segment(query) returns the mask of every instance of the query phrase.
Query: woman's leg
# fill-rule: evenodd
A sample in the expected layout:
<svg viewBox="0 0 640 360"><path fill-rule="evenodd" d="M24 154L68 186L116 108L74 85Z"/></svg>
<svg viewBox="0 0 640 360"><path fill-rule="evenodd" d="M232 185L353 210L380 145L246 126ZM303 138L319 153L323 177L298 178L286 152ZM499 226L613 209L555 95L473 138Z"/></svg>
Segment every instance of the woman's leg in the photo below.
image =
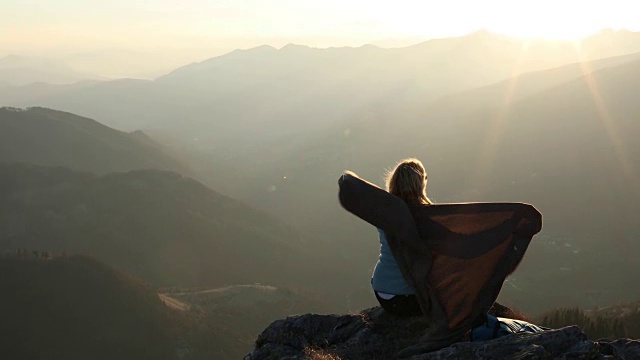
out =
<svg viewBox="0 0 640 360"><path fill-rule="evenodd" d="M385 311L397 316L402 317L409 317L422 315L422 311L415 295L396 295L392 298L387 300L383 299L374 291L376 298L382 307Z"/></svg>

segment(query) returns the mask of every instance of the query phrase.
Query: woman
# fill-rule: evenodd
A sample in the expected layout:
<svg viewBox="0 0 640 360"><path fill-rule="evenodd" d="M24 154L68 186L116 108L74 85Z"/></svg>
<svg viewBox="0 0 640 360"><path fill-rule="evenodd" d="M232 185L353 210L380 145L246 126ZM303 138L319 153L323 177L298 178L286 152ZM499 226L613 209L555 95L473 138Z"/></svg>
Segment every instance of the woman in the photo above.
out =
<svg viewBox="0 0 640 360"><path fill-rule="evenodd" d="M379 259L375 267L372 278L372 285L376 298L384 310L395 315L405 317L421 315L422 313L413 288L412 289L404 278L396 261L392 254L384 232L378 228L381 247ZM399 197L407 203L428 204L432 203L426 195L427 174L423 165L418 159L410 158L398 163L393 170L388 173L386 180L386 187L388 192Z"/></svg>
<svg viewBox="0 0 640 360"><path fill-rule="evenodd" d="M495 302L503 282L519 265L532 237L542 229L542 216L532 205L519 203L475 203L432 205L426 194L427 175L423 165L417 159L407 159L400 162L388 175L386 191L347 171L338 179L339 190L338 198L344 209L379 229L381 247L380 256L372 278L372 287L383 309L397 316L421 315L421 308L431 324L418 345L402 350L403 357L437 350L464 339L480 340L513 332L537 332L545 329L532 327L529 323L487 317L487 311Z"/></svg>

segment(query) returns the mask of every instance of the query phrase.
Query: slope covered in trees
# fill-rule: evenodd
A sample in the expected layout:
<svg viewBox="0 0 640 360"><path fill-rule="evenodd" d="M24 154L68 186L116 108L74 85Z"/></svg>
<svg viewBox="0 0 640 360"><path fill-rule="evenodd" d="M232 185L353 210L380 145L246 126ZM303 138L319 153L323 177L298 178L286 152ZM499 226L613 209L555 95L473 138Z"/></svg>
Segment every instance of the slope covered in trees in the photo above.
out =
<svg viewBox="0 0 640 360"><path fill-rule="evenodd" d="M233 339L234 342L224 346L229 355L223 358L238 359L249 353L255 344L255 340L265 327L274 321L294 314L313 313L332 313L337 309L335 292L329 293L313 293L298 289L279 288L267 285L236 285L226 287L210 289L166 289L170 293L162 293L168 299L176 299L187 306L186 314L197 317L197 328L216 329L216 338L227 339Z"/></svg>
<svg viewBox="0 0 640 360"><path fill-rule="evenodd" d="M155 170L134 171L127 173L115 173L99 177L85 173L78 173L62 168L49 168L18 164L0 166L0 250L24 248L43 249L58 253L63 251L90 254L126 272L158 285L201 286L217 286L260 282L278 285L307 284L317 287L321 279L332 278L339 283L346 278L337 270L324 263L326 250L319 244L307 243L303 237L271 216L213 191L195 181L174 173Z"/></svg>
<svg viewBox="0 0 640 360"><path fill-rule="evenodd" d="M140 282L122 274L91 258L78 256L44 259L30 255L8 255L0 256L0 287L2 291L0 298L0 357L7 359L58 359L73 360L78 359L174 359L178 322L160 301L155 293Z"/></svg>
<svg viewBox="0 0 640 360"><path fill-rule="evenodd" d="M272 304L267 308L256 306L249 297L233 309L220 300L217 307L213 301L208 301L209 307L193 305L190 311L178 311L170 308L149 285L118 271L94 258L83 256L54 255L39 251L20 250L0 254L0 286L2 293L0 300L0 358L32 360L45 358L55 360L115 359L130 360L199 360L240 358L252 348L252 339L264 325L265 320L288 314L285 307ZM302 301L302 297L290 296L288 301ZM248 314L258 315L260 320L251 319ZM313 310L306 301L306 310Z"/></svg>
<svg viewBox="0 0 640 360"><path fill-rule="evenodd" d="M623 303L609 306L590 309L570 308L562 308L551 310L537 317L536 322L548 327L557 328L572 325L579 325L591 339L606 338L612 339L626 337L624 338L640 339L640 302L636 301L635 302Z"/></svg>
<svg viewBox="0 0 640 360"><path fill-rule="evenodd" d="M17 109L13 108L0 108L0 162L23 162L47 166L64 166L76 170L104 174L109 172L151 168L178 171L187 171L188 167L171 156L160 145L140 131L126 133L112 129L93 120L68 113L44 108Z"/></svg>

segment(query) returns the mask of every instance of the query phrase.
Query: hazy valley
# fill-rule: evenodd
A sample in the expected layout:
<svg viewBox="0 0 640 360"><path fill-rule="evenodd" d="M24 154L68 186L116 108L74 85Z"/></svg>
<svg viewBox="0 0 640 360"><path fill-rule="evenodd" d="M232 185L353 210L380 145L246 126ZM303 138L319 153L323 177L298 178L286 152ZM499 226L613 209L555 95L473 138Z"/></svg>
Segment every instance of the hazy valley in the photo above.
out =
<svg viewBox="0 0 640 360"><path fill-rule="evenodd" d="M29 346L7 336L11 351L35 358L48 348L80 359L99 347L122 348L121 358L237 358L251 349L254 338L271 321L295 313L357 311L376 304L368 282L380 249L375 229L345 212L337 203L337 177L347 168L380 185L385 171L401 158L415 156L423 160L429 173L429 196L437 202L510 201L532 203L544 215L544 230L533 241L522 265L503 287L500 301L537 317L559 307L607 308L640 300L640 255L638 214L640 210L640 102L640 32L600 32L576 47L568 42L528 42L484 32L392 49L371 46L321 49L290 45L277 49L268 46L238 51L183 67L152 80L57 79L42 75L32 82L0 76L0 123L0 253L4 287L17 295L1 308L41 308L22 323L14 316L0 330L8 336L16 329L28 339L42 338L33 329L56 329L54 314L82 323L92 313L125 313L126 306L140 308L141 317L110 322L98 316L92 326L105 331L75 353L59 349L56 340ZM117 328L149 336L133 345ZM46 251L56 257L44 261L32 251ZM16 298L37 298L38 304L18 304ZM621 317L621 310L606 312L607 317ZM638 309L625 313L627 323Z"/></svg>

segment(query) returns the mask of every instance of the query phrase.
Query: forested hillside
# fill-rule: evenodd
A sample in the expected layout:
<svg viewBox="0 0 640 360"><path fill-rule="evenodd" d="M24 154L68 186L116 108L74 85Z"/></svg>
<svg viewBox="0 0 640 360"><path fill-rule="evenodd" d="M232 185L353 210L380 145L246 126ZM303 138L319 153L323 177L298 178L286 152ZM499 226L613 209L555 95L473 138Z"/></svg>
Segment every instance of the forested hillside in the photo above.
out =
<svg viewBox="0 0 640 360"><path fill-rule="evenodd" d="M188 166L170 155L162 146L140 131L126 133L112 129L94 120L78 116L70 113L43 108L18 109L17 108L0 108L0 162L23 162L46 166L64 166L79 171L86 171L101 174L117 171L126 171L138 169L158 169L188 172Z"/></svg>
<svg viewBox="0 0 640 360"><path fill-rule="evenodd" d="M29 165L0 165L0 223L3 230L0 240L0 250L26 249L42 249L57 253L66 252L90 254L124 271L157 285L202 286L217 286L261 282L278 285L318 285L320 280L329 276L336 278L341 273L325 264L321 245L309 243L297 232L264 212L256 210L207 188L202 184L174 173L157 170L145 170L111 174L99 177L88 173L78 173L62 168L48 168Z"/></svg>
<svg viewBox="0 0 640 360"><path fill-rule="evenodd" d="M93 259L85 257L43 258L30 252L20 254L16 253L0 256L0 286L2 293L0 300L0 357L7 359L63 359L67 360L94 359L175 359L179 322L161 302L154 291L140 282L120 273Z"/></svg>

